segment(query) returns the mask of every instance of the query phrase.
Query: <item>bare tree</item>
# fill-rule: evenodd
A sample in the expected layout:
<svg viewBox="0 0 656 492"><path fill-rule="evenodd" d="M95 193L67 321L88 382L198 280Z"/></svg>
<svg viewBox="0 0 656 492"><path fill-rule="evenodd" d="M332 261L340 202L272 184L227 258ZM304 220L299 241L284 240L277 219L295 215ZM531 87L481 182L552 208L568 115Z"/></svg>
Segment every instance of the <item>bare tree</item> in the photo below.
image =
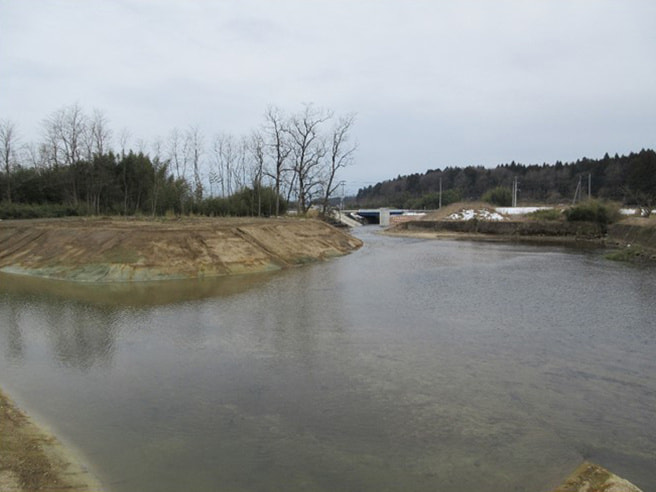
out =
<svg viewBox="0 0 656 492"><path fill-rule="evenodd" d="M329 155L329 161L326 166L325 179L323 186L323 199L322 210L324 214L327 212L328 204L331 197L337 190L340 184L336 179L338 171L352 162L354 154L357 148L357 143L350 143L350 131L354 123L355 118L355 114L348 114L339 118L332 131Z"/></svg>
<svg viewBox="0 0 656 492"><path fill-rule="evenodd" d="M265 133L267 140L267 144L268 152L273 161L272 170L267 173L274 181L274 187L276 198L276 204L275 215L279 216L280 207L279 198L282 191L281 187L283 183L286 163L291 153L291 148L287 136L287 123L283 114L278 108L273 107L269 107L265 114Z"/></svg>
<svg viewBox="0 0 656 492"><path fill-rule="evenodd" d="M23 147L24 161L30 163L34 168L41 169L46 168L48 165L50 160L49 149L47 143L36 143L32 142L27 144Z"/></svg>
<svg viewBox="0 0 656 492"><path fill-rule="evenodd" d="M120 151L121 157L125 157L128 153L130 146L130 140L133 138L131 133L128 128L123 128L119 135L119 139Z"/></svg>
<svg viewBox="0 0 656 492"><path fill-rule="evenodd" d="M216 165L218 180L221 186L221 197L229 196L233 194L233 186L235 179L235 173L238 162L238 150L234 135L223 133L215 136L213 147L214 157L214 161Z"/></svg>
<svg viewBox="0 0 656 492"><path fill-rule="evenodd" d="M296 181L298 206L299 213L305 213L310 206L314 195L321 184L320 174L322 161L327 151L325 141L321 133L321 126L332 117L332 113L326 110L316 108L308 103L302 112L293 116L290 120L287 132L289 136L294 159L294 176Z"/></svg>
<svg viewBox="0 0 656 492"><path fill-rule="evenodd" d="M265 145L264 138L259 131L253 131L248 142L248 150L253 164L252 168L253 186L257 199L257 215L260 216L262 212L262 202L261 198L262 190L262 184L265 160Z"/></svg>
<svg viewBox="0 0 656 492"><path fill-rule="evenodd" d="M79 198L80 177L77 172L78 165L82 159L84 150L84 138L87 126L87 119L78 103L62 108L52 113L43 123L46 140L49 150L51 161L55 166L65 165L73 168L73 172L69 173L70 199L74 206L78 206Z"/></svg>
<svg viewBox="0 0 656 492"><path fill-rule="evenodd" d="M157 212L158 202L160 191L164 184L168 170L169 161L163 157L163 144L160 138L158 136L152 144L153 154L152 162L153 172L153 185L151 195L151 201L152 215L155 216Z"/></svg>
<svg viewBox="0 0 656 492"><path fill-rule="evenodd" d="M11 185L12 177L11 173L16 163L17 143L16 125L12 121L6 120L2 120L0 123L0 150L2 153L2 168L6 175L6 194L5 198L8 202L12 202L12 190Z"/></svg>
<svg viewBox="0 0 656 492"><path fill-rule="evenodd" d="M237 192L246 188L250 183L249 174L250 176L249 155L249 150L248 152L249 143L248 138L244 136L241 136L236 146L236 153L234 177L234 190Z"/></svg>
<svg viewBox="0 0 656 492"><path fill-rule="evenodd" d="M195 198L199 203L202 199L203 195L203 188L200 167L200 162L203 151L203 136L198 126L191 126L186 133L184 149L185 149L185 161L191 164L193 169L194 193Z"/></svg>
<svg viewBox="0 0 656 492"><path fill-rule="evenodd" d="M184 158L183 149L184 145L182 136L178 128L174 128L169 135L166 146L167 157L171 162L176 179L186 178L186 163Z"/></svg>
<svg viewBox="0 0 656 492"><path fill-rule="evenodd" d="M100 110L94 109L92 116L87 119L87 123L85 127L84 138L84 143L85 159L91 161L94 155L101 155L109 151L111 135L111 131L108 125L108 121L104 113Z"/></svg>
<svg viewBox="0 0 656 492"><path fill-rule="evenodd" d="M87 120L80 106L77 103L70 106L62 108L54 112L44 121L44 125L46 136L46 140L49 144L53 161L55 165L73 165L78 163L82 157L84 137L87 125Z"/></svg>
<svg viewBox="0 0 656 492"><path fill-rule="evenodd" d="M221 167L221 158L219 140L218 136L216 136L212 144L211 153L211 157L208 164L208 180L210 188L210 196L215 196L215 187L223 186ZM218 194L218 189L216 191Z"/></svg>

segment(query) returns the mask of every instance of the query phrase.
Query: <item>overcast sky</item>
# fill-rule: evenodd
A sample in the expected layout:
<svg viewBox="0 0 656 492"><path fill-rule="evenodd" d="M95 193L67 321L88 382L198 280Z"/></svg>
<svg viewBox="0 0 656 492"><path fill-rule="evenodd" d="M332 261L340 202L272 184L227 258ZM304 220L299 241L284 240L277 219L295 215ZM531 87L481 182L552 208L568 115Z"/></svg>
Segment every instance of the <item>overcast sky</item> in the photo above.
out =
<svg viewBox="0 0 656 492"><path fill-rule="evenodd" d="M403 174L453 166L477 165L492 166L514 160L525 164L573 160L656 147L656 1L652 0L440 0L234 0L0 0L0 118L15 122L25 142L40 139L43 119L57 109L77 103L86 111L103 110L115 135L127 128L134 137L148 142L168 135L172 129L198 125L209 142L216 133L244 134L261 124L266 106L274 105L291 112L308 103L357 116L353 134L359 144L356 163L342 174L351 190Z"/></svg>

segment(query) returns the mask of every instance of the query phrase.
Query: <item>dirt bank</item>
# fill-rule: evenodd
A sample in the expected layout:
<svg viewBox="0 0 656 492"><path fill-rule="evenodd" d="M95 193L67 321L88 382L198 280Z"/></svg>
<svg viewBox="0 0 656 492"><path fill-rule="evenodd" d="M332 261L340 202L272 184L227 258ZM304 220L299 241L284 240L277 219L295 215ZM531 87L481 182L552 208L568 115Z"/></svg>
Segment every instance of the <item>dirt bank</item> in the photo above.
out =
<svg viewBox="0 0 656 492"><path fill-rule="evenodd" d="M656 218L628 218L603 228L599 224L590 222L569 222L562 220L531 220L524 217L513 219L506 217L501 220L454 220L443 217L437 218L426 217L422 219L403 222L390 227L385 233L392 234L419 237L521 242L602 247L614 249L630 247L638 259L656 261Z"/></svg>
<svg viewBox="0 0 656 492"><path fill-rule="evenodd" d="M609 226L607 242L609 247L621 250L626 248L633 250L633 256L638 260L643 260L656 263L656 217L645 218L639 217L632 217Z"/></svg>
<svg viewBox="0 0 656 492"><path fill-rule="evenodd" d="M268 271L342 255L359 248L362 243L346 233L318 220L288 219L265 219L210 218L160 221L117 219L74 219L0 222L0 272L21 274L86 282L118 282L209 277Z"/></svg>
<svg viewBox="0 0 656 492"><path fill-rule="evenodd" d="M603 245L604 234L598 224L585 222L537 221L515 220L494 221L482 220L429 220L410 221L398 224L388 229L385 233L421 237L448 238L501 241L532 242L558 244Z"/></svg>
<svg viewBox="0 0 656 492"><path fill-rule="evenodd" d="M636 486L626 480L621 478L600 466L584 461L562 485L552 492L642 492Z"/></svg>
<svg viewBox="0 0 656 492"><path fill-rule="evenodd" d="M77 459L53 437L34 424L5 394L0 391L0 488L3 492L52 491L70 492L75 491L102 491L101 485Z"/></svg>

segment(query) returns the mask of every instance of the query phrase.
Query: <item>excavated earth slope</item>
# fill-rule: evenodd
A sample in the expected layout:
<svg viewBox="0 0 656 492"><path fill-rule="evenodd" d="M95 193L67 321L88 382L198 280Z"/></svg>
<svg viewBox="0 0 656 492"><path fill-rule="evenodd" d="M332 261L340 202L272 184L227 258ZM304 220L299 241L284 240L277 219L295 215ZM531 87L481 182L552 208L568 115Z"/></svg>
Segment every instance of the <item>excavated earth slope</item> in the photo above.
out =
<svg viewBox="0 0 656 492"><path fill-rule="evenodd" d="M210 218L161 221L118 219L74 219L0 222L0 272L29 275L85 282L113 282L195 278L269 271L349 253L362 245L361 241L319 220L287 219L265 219Z"/></svg>

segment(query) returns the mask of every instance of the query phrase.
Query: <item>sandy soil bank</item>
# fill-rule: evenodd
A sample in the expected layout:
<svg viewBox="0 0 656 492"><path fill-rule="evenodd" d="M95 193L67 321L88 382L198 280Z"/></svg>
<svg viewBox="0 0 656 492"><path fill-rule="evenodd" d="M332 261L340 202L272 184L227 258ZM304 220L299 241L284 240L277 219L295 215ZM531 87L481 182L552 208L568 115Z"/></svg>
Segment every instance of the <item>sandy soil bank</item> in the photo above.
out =
<svg viewBox="0 0 656 492"><path fill-rule="evenodd" d="M656 218L630 217L609 225L606 229L593 222L570 222L563 220L536 220L520 215L505 216L498 214L494 221L481 213L492 210L483 204L466 205L463 209L463 204L456 204L441 211L434 212L416 220L403 221L387 229L385 234L425 238L462 239L484 241L513 242L560 245L572 245L586 247L603 247L620 251L630 247L630 255L626 255L628 260L652 262L656 261ZM474 212L474 220L467 220L465 212Z"/></svg>
<svg viewBox="0 0 656 492"><path fill-rule="evenodd" d="M587 462L583 462L563 484L552 492L643 492L634 485L626 480L621 478L600 466Z"/></svg>
<svg viewBox="0 0 656 492"><path fill-rule="evenodd" d="M21 274L85 282L114 282L198 278L269 271L346 254L360 247L362 243L348 234L319 220L289 219L276 219L201 218L164 221L116 219L73 219L0 222L0 272Z"/></svg>
<svg viewBox="0 0 656 492"><path fill-rule="evenodd" d="M65 492L80 491L101 491L102 487L100 483L71 451L65 447L53 436L32 422L4 393L0 390L0 490L4 492L51 491Z"/></svg>

